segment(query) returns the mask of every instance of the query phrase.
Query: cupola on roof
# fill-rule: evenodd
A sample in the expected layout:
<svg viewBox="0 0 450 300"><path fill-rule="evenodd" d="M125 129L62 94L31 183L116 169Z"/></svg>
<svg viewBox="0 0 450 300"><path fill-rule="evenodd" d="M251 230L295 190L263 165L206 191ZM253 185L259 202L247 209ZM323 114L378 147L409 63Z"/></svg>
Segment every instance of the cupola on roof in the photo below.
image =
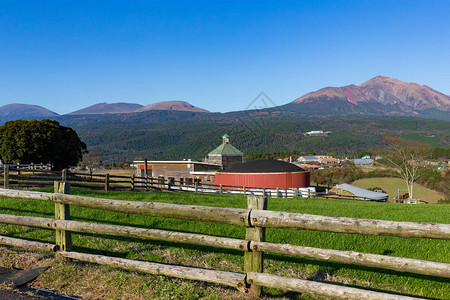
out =
<svg viewBox="0 0 450 300"><path fill-rule="evenodd" d="M220 155L225 156L223 155L230 156L243 156L243 152L242 152L232 145L231 145L229 141L229 137L226 133L222 138L223 138L223 143L215 149L208 154L208 156L215 155Z"/></svg>

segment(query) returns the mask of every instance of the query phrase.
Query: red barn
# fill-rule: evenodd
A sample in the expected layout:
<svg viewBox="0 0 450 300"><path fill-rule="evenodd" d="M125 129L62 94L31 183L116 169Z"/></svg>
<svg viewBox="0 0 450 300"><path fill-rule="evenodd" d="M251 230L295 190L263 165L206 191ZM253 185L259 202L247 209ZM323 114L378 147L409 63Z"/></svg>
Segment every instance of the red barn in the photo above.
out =
<svg viewBox="0 0 450 300"><path fill-rule="evenodd" d="M234 166L228 170L217 172L215 178L215 184L222 184L226 188L229 186L245 186L251 188L280 188L284 189L295 188L302 188L310 186L310 172L303 169L293 164L287 162L275 160L259 160L257 161L252 161L237 165Z"/></svg>

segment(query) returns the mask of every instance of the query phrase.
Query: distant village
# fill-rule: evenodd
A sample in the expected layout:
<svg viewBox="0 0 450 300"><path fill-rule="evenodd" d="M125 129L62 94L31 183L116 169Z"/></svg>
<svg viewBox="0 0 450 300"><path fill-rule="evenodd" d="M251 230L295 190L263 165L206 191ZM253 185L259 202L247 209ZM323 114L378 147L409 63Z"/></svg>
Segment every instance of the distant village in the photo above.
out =
<svg viewBox="0 0 450 300"><path fill-rule="evenodd" d="M256 188L304 188L310 186L310 170L333 167L339 167L345 162L350 162L360 166L374 164L374 160L369 155L358 159L339 159L326 155L301 156L295 160L290 157L277 160L254 161L244 162L244 153L231 144L229 135L225 134L222 138L222 143L216 148L207 154L207 158L203 161L196 161L189 159L174 161L154 161L148 160L134 161L134 165L137 169L137 176L150 176L162 181L166 180L170 182L190 185L196 182L206 184L211 184L227 186L246 186ZM318 135L329 135L331 131L311 131L306 133L311 136Z"/></svg>

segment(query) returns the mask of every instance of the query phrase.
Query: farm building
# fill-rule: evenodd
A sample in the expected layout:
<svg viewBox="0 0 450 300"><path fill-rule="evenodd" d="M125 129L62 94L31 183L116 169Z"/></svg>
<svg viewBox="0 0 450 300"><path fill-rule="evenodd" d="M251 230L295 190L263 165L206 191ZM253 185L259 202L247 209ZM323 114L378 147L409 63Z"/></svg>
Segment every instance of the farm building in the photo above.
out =
<svg viewBox="0 0 450 300"><path fill-rule="evenodd" d="M329 136L331 133L331 131L325 131L325 132L321 130L316 130L318 131L309 131L304 133L305 136Z"/></svg>
<svg viewBox="0 0 450 300"><path fill-rule="evenodd" d="M374 165L374 160L369 158L362 158L360 159L354 159L353 162L354 164L359 166L366 165Z"/></svg>
<svg viewBox="0 0 450 300"><path fill-rule="evenodd" d="M193 161L189 160L175 161L147 161L147 167L145 167L145 161L135 161L137 168L137 176L141 177L147 175L160 180L168 180L172 183L182 184L191 184L196 181L207 183L213 183L215 175L217 171L229 168L242 163L243 161L243 153L229 143L229 137L226 133L222 138L222 144L208 154L208 158L206 162Z"/></svg>
<svg viewBox="0 0 450 300"><path fill-rule="evenodd" d="M221 184L226 188L226 186L245 186L251 188L280 188L284 189L293 188L300 188L309 187L310 183L310 172L303 169L293 164L287 162L275 160L259 160L257 161L252 161L241 164L227 170L216 172L215 184Z"/></svg>
<svg viewBox="0 0 450 300"><path fill-rule="evenodd" d="M181 161L147 161L147 175L160 180L168 180L173 183L187 184L191 184L195 181L213 183L216 171L223 169L220 165L210 163L187 160ZM136 161L134 162L137 166L137 176L145 176L145 161Z"/></svg>
<svg viewBox="0 0 450 300"><path fill-rule="evenodd" d="M300 156L297 160L298 162L305 163L319 163L319 158L316 156Z"/></svg>
<svg viewBox="0 0 450 300"><path fill-rule="evenodd" d="M362 200L384 201L388 201L387 200L389 196L387 193L379 192L372 191L364 189L348 184L341 184L335 186L334 189L343 191L346 191L352 194ZM341 194L343 194L342 191Z"/></svg>
<svg viewBox="0 0 450 300"><path fill-rule="evenodd" d="M297 164L297 166L303 169L307 169L316 170L320 168L320 166L319 165L307 164Z"/></svg>
<svg viewBox="0 0 450 300"><path fill-rule="evenodd" d="M222 138L223 140L222 144L216 148L208 154L208 162L214 164L222 165L224 170L231 168L236 165L243 163L243 153L231 144L229 137L226 133Z"/></svg>
<svg viewBox="0 0 450 300"><path fill-rule="evenodd" d="M340 160L332 157L331 156L327 156L321 155L323 156L317 156L319 161L319 163L324 164L336 164L340 163Z"/></svg>
<svg viewBox="0 0 450 300"><path fill-rule="evenodd" d="M314 156L300 156L297 160L297 162L302 163L312 163L329 164L333 164L340 163L340 160L332 157L331 156L321 155L316 155Z"/></svg>

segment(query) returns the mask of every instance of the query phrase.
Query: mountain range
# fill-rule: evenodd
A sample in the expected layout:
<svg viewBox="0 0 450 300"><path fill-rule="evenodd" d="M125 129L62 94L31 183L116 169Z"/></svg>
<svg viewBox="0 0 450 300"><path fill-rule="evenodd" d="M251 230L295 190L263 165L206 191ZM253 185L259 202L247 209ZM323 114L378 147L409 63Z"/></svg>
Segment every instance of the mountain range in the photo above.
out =
<svg viewBox="0 0 450 300"><path fill-rule="evenodd" d="M383 76L377 76L359 85L352 84L341 87L326 87L302 96L285 105L259 110L258 113L272 113L276 112L291 115L317 116L324 115L366 115L389 116L402 116L432 118L450 120L450 96L439 92L425 85L400 81L401 80ZM134 103L100 103L75 111L63 116L107 115L116 114L129 114L129 118L147 118L135 115L155 111L165 111L170 112L181 111L194 113L198 118L206 118L200 114L213 114L209 118L220 118L228 116L240 116L255 113L251 111L241 111L223 114L210 112L204 109L196 107L184 101L164 101L145 106ZM0 123L15 119L48 118L59 116L56 113L39 106L22 104L11 104L0 107ZM159 117L166 115L170 119L170 114L157 114Z"/></svg>

